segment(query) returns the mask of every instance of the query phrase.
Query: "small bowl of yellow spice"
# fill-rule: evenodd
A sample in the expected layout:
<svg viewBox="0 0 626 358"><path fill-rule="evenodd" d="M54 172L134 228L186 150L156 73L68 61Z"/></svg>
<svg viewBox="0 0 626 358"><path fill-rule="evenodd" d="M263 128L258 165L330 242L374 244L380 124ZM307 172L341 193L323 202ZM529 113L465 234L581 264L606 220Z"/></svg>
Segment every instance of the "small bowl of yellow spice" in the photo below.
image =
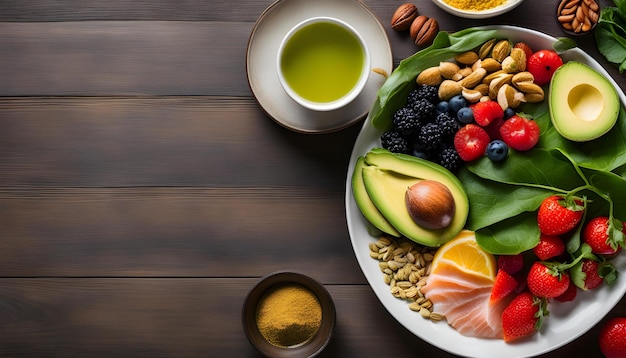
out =
<svg viewBox="0 0 626 358"><path fill-rule="evenodd" d="M278 358L297 357L312 357L320 353L329 344L333 331L336 318L335 306L331 296L324 286L314 279L301 273L289 271L281 271L267 275L258 282L248 294L245 300L242 315L243 328L250 342L259 352L268 357Z"/></svg>
<svg viewBox="0 0 626 358"><path fill-rule="evenodd" d="M447 12L456 16L473 19L482 19L494 17L508 12L512 10L516 7L521 4L523 0L443 0L432 0L435 4Z"/></svg>

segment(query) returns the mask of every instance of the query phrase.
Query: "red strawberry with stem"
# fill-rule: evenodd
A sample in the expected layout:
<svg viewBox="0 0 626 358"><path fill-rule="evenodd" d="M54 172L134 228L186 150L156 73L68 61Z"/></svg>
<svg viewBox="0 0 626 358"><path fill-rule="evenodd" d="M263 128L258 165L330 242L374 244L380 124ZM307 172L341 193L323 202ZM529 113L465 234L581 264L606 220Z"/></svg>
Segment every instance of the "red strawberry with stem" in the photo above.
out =
<svg viewBox="0 0 626 358"><path fill-rule="evenodd" d="M599 344L601 351L606 358L622 358L626 357L626 333L626 317L614 317L603 324L599 336Z"/></svg>
<svg viewBox="0 0 626 358"><path fill-rule="evenodd" d="M467 162L472 161L481 157L485 154L485 151L490 141L489 136L485 130L476 124L467 124L456 133L454 139L454 146L462 160Z"/></svg>
<svg viewBox="0 0 626 358"><path fill-rule="evenodd" d="M585 201L580 199L574 198L568 196L552 195L542 201L538 211L537 218L538 225L541 233L550 236L556 236L564 234L576 227L581 221L585 208Z"/></svg>
<svg viewBox="0 0 626 358"><path fill-rule="evenodd" d="M541 234L539 243L533 248L533 252L539 259L545 261L557 257L561 255L565 252L565 243L560 237L556 236L552 236Z"/></svg>
<svg viewBox="0 0 626 358"><path fill-rule="evenodd" d="M485 127L495 121L503 119L504 115L504 111L501 107L497 102L492 100L482 102L478 102L471 106L473 112L474 120L479 126Z"/></svg>
<svg viewBox="0 0 626 358"><path fill-rule="evenodd" d="M602 255L613 255L620 251L624 244L624 236L626 233L626 227L623 223L616 220L610 220L609 217L602 216L591 219L585 226L582 232L582 240L589 245L594 253Z"/></svg>
<svg viewBox="0 0 626 358"><path fill-rule="evenodd" d="M502 140L511 148L520 151L525 151L531 149L538 143L540 135L540 129L538 125L534 120L515 114L506 120L499 129Z"/></svg>
<svg viewBox="0 0 626 358"><path fill-rule="evenodd" d="M546 298L553 298L562 295L567 289L570 283L570 278L568 273L564 270L560 269L559 265L553 265L550 263L536 261L531 267L528 273L527 280L528 287L533 294L539 297Z"/></svg>
<svg viewBox="0 0 626 358"><path fill-rule="evenodd" d="M546 300L535 297L532 293L525 291L514 297L507 307L503 310L502 317L503 338L505 342L510 342L533 334L541 328L543 321L543 317L548 315Z"/></svg>

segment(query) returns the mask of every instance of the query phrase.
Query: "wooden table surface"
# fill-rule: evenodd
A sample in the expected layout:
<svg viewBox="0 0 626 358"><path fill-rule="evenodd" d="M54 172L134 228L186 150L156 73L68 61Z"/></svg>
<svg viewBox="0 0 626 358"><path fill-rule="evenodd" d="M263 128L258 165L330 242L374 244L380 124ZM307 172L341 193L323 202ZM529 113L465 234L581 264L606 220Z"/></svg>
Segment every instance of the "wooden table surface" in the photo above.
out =
<svg viewBox="0 0 626 358"><path fill-rule="evenodd" d="M362 123L331 134L297 134L273 122L257 104L248 85L245 65L247 41L257 18L272 0L215 1L211 0L110 0L9 0L0 2L0 357L255 357L260 356L248 342L241 326L241 310L245 295L260 277L277 270L291 269L304 272L324 283L335 300L338 315L335 336L322 357L380 357L451 356L408 332L383 307L369 287L355 259L346 225L344 201L346 173L350 152ZM551 14L554 1L528 0L509 14L487 20L465 20L448 15L426 0L417 3L421 13L437 19L442 30L451 31L482 24L510 24L524 26L556 36L563 36ZM406 35L395 34L387 24L399 1L365 0L365 4L380 18L391 42L395 64L417 50ZM548 357L598 356L598 325L577 340L544 356ZM608 69L624 91L626 78L598 54L593 38L577 39L581 47ZM622 300L609 316L626 315L626 300Z"/></svg>

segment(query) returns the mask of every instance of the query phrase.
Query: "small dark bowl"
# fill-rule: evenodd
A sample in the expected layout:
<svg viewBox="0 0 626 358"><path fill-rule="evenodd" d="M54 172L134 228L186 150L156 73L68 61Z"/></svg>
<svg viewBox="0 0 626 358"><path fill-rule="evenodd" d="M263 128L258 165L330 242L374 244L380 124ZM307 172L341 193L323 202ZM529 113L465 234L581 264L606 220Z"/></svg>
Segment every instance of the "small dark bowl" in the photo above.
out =
<svg viewBox="0 0 626 358"><path fill-rule="evenodd" d="M259 352L268 357L277 358L313 357L318 354L327 346L331 339L336 319L336 313L334 303L329 293L323 285L314 279L299 272L281 271L267 275L258 282L247 295L243 306L242 319L243 327L249 341ZM267 341L259 330L256 315L259 303L269 289L286 284L297 284L308 288L317 298L321 306L322 314L321 324L316 334L308 341L299 345L288 347L277 346Z"/></svg>
<svg viewBox="0 0 626 358"><path fill-rule="evenodd" d="M555 18L561 29L565 33L574 36L581 36L593 33L593 31L597 25L597 20L591 22L591 27L585 31L574 31L573 29L569 29L564 26L559 19L561 4L566 4L569 0L557 0L555 10ZM598 7L597 13L599 18L600 10L601 10L599 0L592 0ZM585 0L581 0L580 3L581 5Z"/></svg>

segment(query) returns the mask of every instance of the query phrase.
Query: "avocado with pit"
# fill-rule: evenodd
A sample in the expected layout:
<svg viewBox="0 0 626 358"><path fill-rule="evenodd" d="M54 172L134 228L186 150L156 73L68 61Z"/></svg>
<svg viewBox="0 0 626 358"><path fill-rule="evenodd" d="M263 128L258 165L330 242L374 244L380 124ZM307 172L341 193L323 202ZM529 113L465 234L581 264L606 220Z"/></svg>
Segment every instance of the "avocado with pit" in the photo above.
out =
<svg viewBox="0 0 626 358"><path fill-rule="evenodd" d="M466 222L469 210L468 199L462 184L451 172L439 165L426 160L408 155L393 153L381 148L375 148L365 155L364 162L360 170L367 198L354 196L357 202L367 200L371 201L379 213L402 235L418 243L432 247L438 247L455 237L463 228ZM417 224L410 215L405 202L406 189L419 181L427 179L439 182L447 187L450 191L454 200L455 210L451 223L446 227L439 229L428 229ZM367 213L363 214L367 217L371 215Z"/></svg>
<svg viewBox="0 0 626 358"><path fill-rule="evenodd" d="M565 138L577 142L584 142L596 139L610 131L617 121L620 108L619 98L615 88L608 79L594 69L582 63L575 61L569 61L556 70L550 83L549 96L549 107L552 124L558 133Z"/></svg>
<svg viewBox="0 0 626 358"><path fill-rule="evenodd" d="M383 232L396 237L402 236L385 218L370 199L366 190L362 174L362 169L366 166L365 161L365 157L359 157L356 162L353 174L351 180L353 193L357 206L361 212L368 221L372 225Z"/></svg>

